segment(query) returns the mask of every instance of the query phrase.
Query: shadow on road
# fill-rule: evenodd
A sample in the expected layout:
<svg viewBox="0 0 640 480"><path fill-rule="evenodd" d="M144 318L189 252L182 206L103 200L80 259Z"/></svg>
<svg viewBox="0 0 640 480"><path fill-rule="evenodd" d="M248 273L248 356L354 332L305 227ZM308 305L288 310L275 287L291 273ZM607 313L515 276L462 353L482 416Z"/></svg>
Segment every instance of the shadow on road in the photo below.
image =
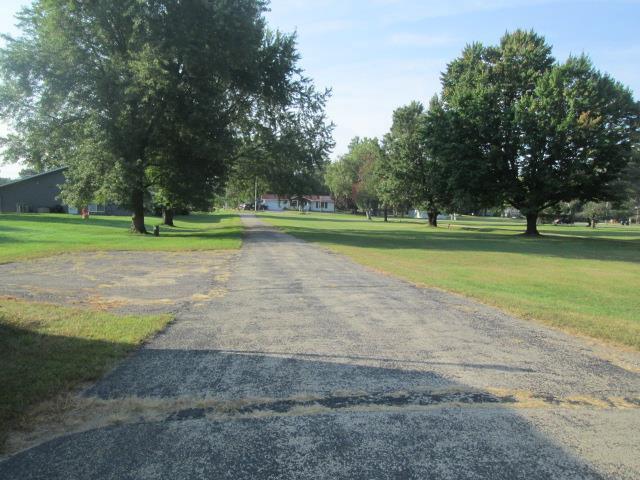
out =
<svg viewBox="0 0 640 480"><path fill-rule="evenodd" d="M238 401L245 409L227 410L227 418L212 420L189 411L175 412L160 422L128 423L61 437L14 456L0 464L1 478L169 478L199 478L204 474L218 478L400 478L602 478L594 468L539 431L504 400L489 392L475 390L429 371L345 363L352 360L393 364L393 359L330 357L304 353L300 355L235 351L142 349L84 393L88 396L125 400L133 396L172 400L175 396ZM260 407L246 408L251 401Z"/></svg>

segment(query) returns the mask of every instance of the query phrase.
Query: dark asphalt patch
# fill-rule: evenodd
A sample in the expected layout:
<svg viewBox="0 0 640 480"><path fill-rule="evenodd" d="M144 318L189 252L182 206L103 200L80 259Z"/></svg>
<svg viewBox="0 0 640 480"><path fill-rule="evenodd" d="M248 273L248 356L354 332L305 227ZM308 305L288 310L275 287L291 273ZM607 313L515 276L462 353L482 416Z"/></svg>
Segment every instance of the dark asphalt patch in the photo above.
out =
<svg viewBox="0 0 640 480"><path fill-rule="evenodd" d="M395 393L380 393L361 395L335 396L307 400L287 399L243 405L231 410L225 409L227 414L247 414L261 412L288 413L294 409L299 408L318 406L336 410L348 408L375 406L400 407L411 406L431 406L445 403L478 404L486 403L495 404L517 402L512 395L499 396L484 392L457 392L435 393L422 392L406 393ZM216 407L205 407L201 408L189 408L172 413L166 420L170 421L178 421L205 418L206 414L216 412Z"/></svg>
<svg viewBox="0 0 640 480"><path fill-rule="evenodd" d="M514 405L522 401L510 394L500 395L487 392L473 391L452 391L450 392L384 392L369 394L342 395L308 399L279 399L271 401L245 404L235 407L225 406L222 410L214 406L207 407L189 408L177 411L167 417L166 421L180 421L206 418L207 414L223 412L228 415L243 415L264 412L271 412L279 414L285 414L299 408L322 407L334 410L372 406L389 407L433 406L449 404L466 405L493 404L509 404ZM607 397L587 399L566 399L546 394L530 394L526 399L553 406L593 406L595 401L602 402L612 408L617 408L616 404ZM628 397L621 399L630 406L640 407L640 398Z"/></svg>

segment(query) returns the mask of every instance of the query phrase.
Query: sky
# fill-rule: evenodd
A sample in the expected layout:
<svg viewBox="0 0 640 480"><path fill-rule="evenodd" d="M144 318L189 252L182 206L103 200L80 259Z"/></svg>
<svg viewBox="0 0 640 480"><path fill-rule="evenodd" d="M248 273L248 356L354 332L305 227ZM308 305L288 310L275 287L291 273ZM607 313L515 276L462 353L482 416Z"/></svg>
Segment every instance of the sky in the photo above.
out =
<svg viewBox="0 0 640 480"><path fill-rule="evenodd" d="M466 44L477 41L487 44L496 44L505 32L517 29L532 29L544 36L552 46L555 58L562 61L572 54L588 53L598 69L608 73L631 89L637 100L640 93L640 36L637 29L640 18L640 0L355 0L272 0L267 18L270 27L288 33L296 32L301 65L319 88L332 88L332 96L327 105L328 118L335 124L334 137L336 144L332 159L345 153L350 139L355 136L380 137L390 128L393 110L416 99L425 103L440 89L440 76L449 62L458 56ZM13 15L27 2L23 0L1 0L0 5L0 33L15 33ZM16 177L20 166L0 166L0 176ZM7 128L0 124L0 132Z"/></svg>

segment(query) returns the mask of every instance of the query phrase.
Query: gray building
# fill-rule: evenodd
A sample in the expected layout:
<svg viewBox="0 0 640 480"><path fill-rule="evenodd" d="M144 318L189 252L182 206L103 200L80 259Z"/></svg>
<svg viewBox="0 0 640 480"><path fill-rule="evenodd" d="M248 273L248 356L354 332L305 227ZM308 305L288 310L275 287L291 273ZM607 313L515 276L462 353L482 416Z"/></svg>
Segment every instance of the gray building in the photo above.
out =
<svg viewBox="0 0 640 480"><path fill-rule="evenodd" d="M0 186L0 213L34 213L48 211L63 203L57 198L60 194L60 189L59 185L63 184L65 180L64 173L65 167L61 167L50 171L14 181ZM67 208L63 207L66 213Z"/></svg>
<svg viewBox="0 0 640 480"><path fill-rule="evenodd" d="M56 210L61 207L65 212L74 214L78 213L78 209L64 205L59 198L61 192L60 187L65 181L64 171L68 167L61 167L50 171L14 181L0 186L0 213L43 213ZM88 208L91 214L116 215L127 215L131 212L113 205L90 204Z"/></svg>

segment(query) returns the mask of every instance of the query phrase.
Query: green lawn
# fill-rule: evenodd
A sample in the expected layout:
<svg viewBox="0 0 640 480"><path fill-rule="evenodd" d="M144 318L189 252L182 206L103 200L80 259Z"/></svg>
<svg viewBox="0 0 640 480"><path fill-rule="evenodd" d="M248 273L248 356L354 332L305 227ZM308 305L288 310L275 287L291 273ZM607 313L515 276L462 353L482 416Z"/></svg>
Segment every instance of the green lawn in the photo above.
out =
<svg viewBox="0 0 640 480"><path fill-rule="evenodd" d="M93 216L87 221L76 215L54 214L0 214L0 263L49 255L61 252L108 250L188 250L234 249L241 245L241 225L237 214L224 212L212 214L195 214L176 218L175 228L161 226L160 236L129 234L130 217ZM160 223L160 219L155 217L146 217L146 223L149 230L155 225Z"/></svg>
<svg viewBox="0 0 640 480"><path fill-rule="evenodd" d="M469 296L522 317L539 321L574 332L640 349L640 228L603 225L594 230L581 225L569 226L544 226L540 229L544 236L540 238L528 238L518 234L524 230L524 224L516 220L465 217L456 222L442 221L437 229L426 226L424 220L392 220L386 224L379 219L368 221L362 217L344 214L263 213L263 219L300 238L318 243L349 256L359 263L388 272L415 283L439 288Z"/></svg>
<svg viewBox="0 0 640 480"><path fill-rule="evenodd" d="M70 389L82 382L97 379L143 340L163 328L172 317L165 315L143 316L123 316L83 309L65 307L7 299L1 299L0 307L0 452L9 429L19 424L28 408L33 405Z"/></svg>

